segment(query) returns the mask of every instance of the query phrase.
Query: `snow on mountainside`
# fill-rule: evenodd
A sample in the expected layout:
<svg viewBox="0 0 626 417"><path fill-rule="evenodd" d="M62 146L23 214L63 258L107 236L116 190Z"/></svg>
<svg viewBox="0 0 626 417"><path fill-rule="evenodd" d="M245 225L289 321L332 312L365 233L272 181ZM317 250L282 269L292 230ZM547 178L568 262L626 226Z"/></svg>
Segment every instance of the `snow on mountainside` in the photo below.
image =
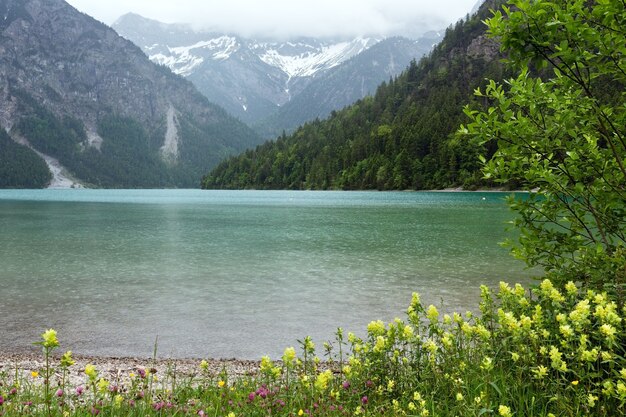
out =
<svg viewBox="0 0 626 417"><path fill-rule="evenodd" d="M285 72L290 78L297 77L309 77L314 75L318 72L332 68L360 53L380 41L378 39L366 38L358 38L351 41L313 45L301 42L297 43L288 42L283 44L278 43L254 45L251 49L257 53L263 62L278 68ZM287 45L290 49L285 51Z"/></svg>
<svg viewBox="0 0 626 417"><path fill-rule="evenodd" d="M378 39L366 38L358 38L351 41L322 43L290 42L270 42L258 43L254 41L248 41L229 36L220 36L208 40L196 42L190 45L178 45L174 46L157 44L142 47L152 61L167 66L179 75L188 76L207 59L219 61L230 58L232 54L242 48L246 48L268 65L280 69L290 78L299 77L310 77L317 73L334 67L365 50L378 42Z"/></svg>
<svg viewBox="0 0 626 417"><path fill-rule="evenodd" d="M174 72L189 79L211 101L218 104L247 124L254 124L274 114L305 90L312 81L340 68L346 62L380 44L384 39L361 37L355 39L330 41L312 38L300 38L284 41L246 39L236 35L211 32L198 32L183 24L166 24L133 14L127 14L118 19L112 26L118 33L139 46L152 61L168 67ZM374 69L377 84L400 72L410 61L406 56L418 59L424 52L419 42L406 39L402 51L381 51L379 67ZM397 71L390 73L384 70L399 57L398 52L402 56ZM346 100L355 100L363 97L346 95ZM357 67L355 76L372 76L369 74L360 74Z"/></svg>
<svg viewBox="0 0 626 417"><path fill-rule="evenodd" d="M222 60L228 59L231 55L239 49L240 45L236 38L227 36L220 36L220 37L204 41L200 41L188 46L179 46L173 47L165 46L165 51L162 45L155 44L143 47L152 61L168 67L175 73L184 76L190 75L197 67L203 63L205 59ZM154 54L149 53L154 50L160 51Z"/></svg>

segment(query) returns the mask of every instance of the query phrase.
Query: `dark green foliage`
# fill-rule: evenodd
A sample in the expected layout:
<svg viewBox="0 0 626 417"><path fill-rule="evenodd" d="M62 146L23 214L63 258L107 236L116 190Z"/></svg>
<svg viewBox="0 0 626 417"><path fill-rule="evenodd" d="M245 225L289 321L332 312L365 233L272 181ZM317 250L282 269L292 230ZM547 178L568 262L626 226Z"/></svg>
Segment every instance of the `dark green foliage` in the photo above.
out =
<svg viewBox="0 0 626 417"><path fill-rule="evenodd" d="M490 184L480 178L478 154L492 155L496 148L491 142L481 146L453 139L453 134L465 118L462 109L464 104L471 100L474 89L484 83L485 78L502 79L504 69L497 56L478 53L471 56L465 52L471 42L485 33L485 25L480 21L490 14L485 5L477 15L448 29L443 41L429 56L418 63L414 61L399 77L381 85L373 97L367 97L340 111L333 112L327 120L307 123L289 136L285 136L225 161L203 179L203 188L314 189L428 189L462 186L469 188Z"/></svg>
<svg viewBox="0 0 626 417"><path fill-rule="evenodd" d="M75 119L67 117L62 121L56 118L52 113L48 112L41 108L38 114L24 118L18 123L16 127L22 134L28 138L32 145L42 152L49 155L59 158L69 154L72 154L79 150L80 143L86 140L86 135L81 122Z"/></svg>
<svg viewBox="0 0 626 417"><path fill-rule="evenodd" d="M134 119L111 114L102 116L98 124L98 133L103 139L101 148L97 149L88 145L87 136L82 122L70 116L59 117L39 104L28 93L14 89L11 94L19 99L20 112L24 115L15 127L16 132L24 136L37 150L54 157L76 177L91 186L113 188L166 187L183 187L198 186L201 176L221 160L246 147L256 138L248 127L227 116L223 110L215 108L216 119L201 126L193 116L183 114L178 116L179 160L170 164L163 162L160 152L166 129L166 120L148 130Z"/></svg>
<svg viewBox="0 0 626 417"><path fill-rule="evenodd" d="M27 138L34 147L46 154L54 157L73 174L90 185L102 187L148 187L157 184L163 186L174 186L165 165L159 158L158 147L140 124L131 119L111 115L103 117L98 126L98 133L104 140L100 150L88 146L84 125L78 120L67 115L61 120L52 113L28 98L23 92L20 97L26 105L29 115L21 119L15 128L22 135Z"/></svg>
<svg viewBox="0 0 626 417"><path fill-rule="evenodd" d="M52 175L48 169L46 163L33 151L27 147L14 142L3 129L0 129L0 188L43 188L51 181Z"/></svg>
<svg viewBox="0 0 626 417"><path fill-rule="evenodd" d="M116 116L105 116L98 125L98 134L104 139L100 151L93 148L86 149L78 160L84 163L77 165L72 165L72 170L80 177L95 185L105 187L146 187L153 183L168 184L167 170L150 141L149 135L141 125L132 119Z"/></svg>
<svg viewBox="0 0 626 417"><path fill-rule="evenodd" d="M586 0L549 1L545 0L514 0L487 21L491 35L499 37L503 46L510 54L510 65L517 73L503 84L492 80L485 89L476 91L476 95L490 104L488 110L475 110L471 105L465 110L471 121L459 133L481 141L498 141L498 150L485 167L485 174L501 182L516 181L531 192L526 199L511 199L511 207L519 215L514 223L520 232L519 241L513 245L513 252L531 266L542 266L559 285L571 280L582 282L586 286L614 292L623 304L626 282L626 111L624 101L626 90L626 12L623 0L590 1ZM543 68L543 77L533 75L533 68Z"/></svg>

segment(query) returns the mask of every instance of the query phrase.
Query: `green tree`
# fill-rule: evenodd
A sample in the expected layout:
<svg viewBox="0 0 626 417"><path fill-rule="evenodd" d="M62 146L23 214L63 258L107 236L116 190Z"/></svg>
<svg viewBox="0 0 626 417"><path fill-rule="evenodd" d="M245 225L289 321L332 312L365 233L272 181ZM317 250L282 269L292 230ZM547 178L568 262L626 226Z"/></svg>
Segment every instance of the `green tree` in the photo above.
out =
<svg viewBox="0 0 626 417"><path fill-rule="evenodd" d="M519 214L515 223L521 233L519 241L513 245L513 252L531 265L542 265L549 275L564 282L571 279L621 293L626 275L625 247L626 241L626 91L626 2L622 0L514 0L487 20L490 34L500 40L502 49L509 54L509 62L520 75L501 84L491 81L485 89L475 91L478 98L490 100L488 111L465 110L472 121L459 132L483 141L497 140L498 150L483 168L486 176L505 183L517 182L533 192L526 197L511 198L511 207Z"/></svg>

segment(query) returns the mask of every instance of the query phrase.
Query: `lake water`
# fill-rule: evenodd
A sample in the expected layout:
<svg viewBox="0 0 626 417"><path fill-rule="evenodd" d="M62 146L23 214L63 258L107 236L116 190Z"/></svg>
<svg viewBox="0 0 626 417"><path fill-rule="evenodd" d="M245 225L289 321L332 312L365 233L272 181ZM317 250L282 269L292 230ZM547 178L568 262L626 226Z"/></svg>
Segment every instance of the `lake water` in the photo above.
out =
<svg viewBox="0 0 626 417"><path fill-rule="evenodd" d="M152 190L0 190L0 351L31 349L31 345L46 328L56 328L63 348L90 355L150 356L157 336L160 357L258 358L266 353L277 359L286 346L297 346L296 340L310 334L318 344L330 339L338 326L361 334L369 320L402 317L414 290L420 293L424 302L443 306L448 311L475 309L481 283L496 285L500 281L528 281L529 272L497 244L508 236L505 223L513 217L504 203L504 193L326 192Z"/></svg>

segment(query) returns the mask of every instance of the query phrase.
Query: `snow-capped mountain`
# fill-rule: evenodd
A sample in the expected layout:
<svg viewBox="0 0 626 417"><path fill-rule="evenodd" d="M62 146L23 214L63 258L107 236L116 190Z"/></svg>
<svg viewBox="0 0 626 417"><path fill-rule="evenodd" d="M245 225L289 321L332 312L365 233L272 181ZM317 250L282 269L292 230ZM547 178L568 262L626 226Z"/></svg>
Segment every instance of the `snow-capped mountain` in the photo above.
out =
<svg viewBox="0 0 626 417"><path fill-rule="evenodd" d="M143 47L151 60L159 64L167 66L175 73L184 76L189 76L199 66L206 60L214 60L218 61L227 59L240 48L240 44L236 38L228 36L222 36L206 41L200 41L188 46L166 47L157 44Z"/></svg>
<svg viewBox="0 0 626 417"><path fill-rule="evenodd" d="M205 96L245 122L253 124L266 119L295 98L315 79L337 69L345 62L378 44L383 39L362 37L353 39L333 41L308 38L282 41L246 39L232 34L196 32L189 26L181 24L167 24L144 18L135 14L128 14L121 17L113 26L116 31L139 46L153 62L169 67L172 71L191 80ZM409 54L415 59L427 52L422 45L414 45L409 42L411 50ZM403 61L394 75L383 71L379 74L379 83L400 72L409 63ZM349 97L345 105L362 97ZM385 63L381 63L380 69L388 67Z"/></svg>
<svg viewBox="0 0 626 417"><path fill-rule="evenodd" d="M276 43L263 43L250 45L251 50L258 54L261 60L269 65L279 68L291 78L314 76L318 72L330 69L340 64L350 58L360 53L379 42L379 39L365 38L357 38L350 41L331 43L323 43L313 40L296 42Z"/></svg>

